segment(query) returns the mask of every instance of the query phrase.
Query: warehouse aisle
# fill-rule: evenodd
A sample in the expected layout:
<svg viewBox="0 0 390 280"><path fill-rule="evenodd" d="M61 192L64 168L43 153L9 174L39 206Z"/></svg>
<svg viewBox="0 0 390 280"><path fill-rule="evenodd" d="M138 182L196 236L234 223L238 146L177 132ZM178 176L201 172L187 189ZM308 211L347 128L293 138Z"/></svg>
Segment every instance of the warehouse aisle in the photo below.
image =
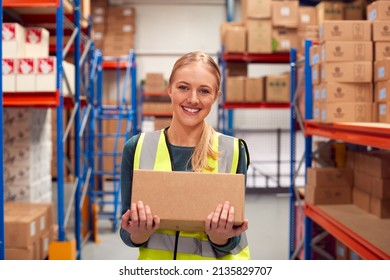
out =
<svg viewBox="0 0 390 280"><path fill-rule="evenodd" d="M246 216L249 220L249 228L247 233L252 259L259 260L263 259L276 260L288 259L289 217L289 199L287 195L270 195L248 194L246 197ZM99 235L100 243L89 242L84 246L82 254L82 259L97 260L105 260L103 259L117 260L136 259L138 255L138 250L127 247L121 241L118 232L113 233L111 230L111 223L107 221L99 221L100 228Z"/></svg>

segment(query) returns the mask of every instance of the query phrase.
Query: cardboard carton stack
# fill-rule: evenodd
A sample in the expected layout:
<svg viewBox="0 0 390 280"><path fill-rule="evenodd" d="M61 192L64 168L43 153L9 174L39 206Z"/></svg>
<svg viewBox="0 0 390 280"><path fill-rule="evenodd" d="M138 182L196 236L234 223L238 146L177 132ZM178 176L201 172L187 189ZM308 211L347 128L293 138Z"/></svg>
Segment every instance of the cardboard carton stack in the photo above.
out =
<svg viewBox="0 0 390 280"><path fill-rule="evenodd" d="M108 6L107 23L105 28L103 48L103 54L106 56L127 56L130 50L134 48L134 35L136 30L135 23L135 8L128 6Z"/></svg>
<svg viewBox="0 0 390 280"><path fill-rule="evenodd" d="M390 8L390 1L376 1L367 6L367 19L372 22L375 59L374 66L375 96L374 100L375 104L374 110L375 114L375 120L384 123L390 123L390 90L389 86L390 80L390 32L388 31L390 27L390 15L388 12Z"/></svg>
<svg viewBox="0 0 390 280"><path fill-rule="evenodd" d="M95 44L95 48L98 49L103 49L104 35L106 31L107 19L107 14L108 10L109 2L108 0L93 0L93 4L91 8L92 28L92 39Z"/></svg>
<svg viewBox="0 0 390 280"><path fill-rule="evenodd" d="M317 21L317 13L315 7L307 6L299 6L299 10L298 35L298 41L297 52L301 54L305 54L304 48L305 40L319 41L319 36L318 32L319 28Z"/></svg>
<svg viewBox="0 0 390 280"><path fill-rule="evenodd" d="M323 122L372 122L372 111L373 89L372 85L373 45L371 39L371 23L363 20L358 21L346 20L341 21L333 20L323 22L320 27L320 45L314 45L310 51L310 62L312 66L313 92L313 105L314 119Z"/></svg>
<svg viewBox="0 0 390 280"><path fill-rule="evenodd" d="M33 27L35 28L26 28L17 23L2 23L3 53L3 59L2 63L3 67L3 92L54 92L56 89L56 62L55 57L49 55L49 31L43 28ZM74 92L74 65L64 61L63 68L70 84L70 88L64 85L64 95L68 95L70 90Z"/></svg>
<svg viewBox="0 0 390 280"><path fill-rule="evenodd" d="M158 130L166 127L170 125L172 111L170 99L166 90L166 82L163 73L153 73L149 72L151 73L146 73L146 77L143 86L143 97L144 101L142 110L143 110L144 119L142 127L144 131L151 130Z"/></svg>
<svg viewBox="0 0 390 280"><path fill-rule="evenodd" d="M292 48L297 49L298 45L298 37L299 15L299 1L275 1L275 0L271 2L271 8L272 14L271 18L272 24L272 52L288 52Z"/></svg>
<svg viewBox="0 0 390 280"><path fill-rule="evenodd" d="M4 108L4 175L5 201L52 202L52 194L51 159L52 153L51 122L49 109L21 108Z"/></svg>
<svg viewBox="0 0 390 280"><path fill-rule="evenodd" d="M381 151L376 151L372 152L360 152L350 153L349 156L353 158L348 160L353 161L354 171L353 203L360 208L380 218L385 219L390 218L390 153Z"/></svg>
<svg viewBox="0 0 390 280"><path fill-rule="evenodd" d="M305 202L313 204L351 204L352 200L353 174L353 170L348 168L322 167L324 168L307 168L307 183L305 193Z"/></svg>
<svg viewBox="0 0 390 280"><path fill-rule="evenodd" d="M5 243L5 258L8 260L45 260L48 256L48 250L50 242L53 240L54 223L54 208L52 203L32 203L6 202L4 205L4 221L5 229L4 233Z"/></svg>

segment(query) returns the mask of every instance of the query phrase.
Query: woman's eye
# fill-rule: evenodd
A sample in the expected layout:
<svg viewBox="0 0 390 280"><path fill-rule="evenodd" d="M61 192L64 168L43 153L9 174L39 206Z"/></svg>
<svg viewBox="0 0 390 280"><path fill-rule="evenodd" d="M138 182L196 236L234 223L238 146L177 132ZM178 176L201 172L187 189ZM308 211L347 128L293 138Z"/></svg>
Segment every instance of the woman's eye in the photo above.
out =
<svg viewBox="0 0 390 280"><path fill-rule="evenodd" d="M198 91L202 94L208 94L211 92L207 89L201 89Z"/></svg>
<svg viewBox="0 0 390 280"><path fill-rule="evenodd" d="M188 87L184 85L182 85L178 87L180 90L184 91L188 89Z"/></svg>

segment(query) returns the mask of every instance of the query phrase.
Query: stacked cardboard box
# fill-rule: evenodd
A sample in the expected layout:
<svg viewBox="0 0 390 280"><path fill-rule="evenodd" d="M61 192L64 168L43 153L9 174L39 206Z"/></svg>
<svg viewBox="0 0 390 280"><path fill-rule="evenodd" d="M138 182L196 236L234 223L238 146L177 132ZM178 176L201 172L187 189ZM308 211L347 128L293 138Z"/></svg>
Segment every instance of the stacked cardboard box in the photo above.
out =
<svg viewBox="0 0 390 280"><path fill-rule="evenodd" d="M171 106L170 99L166 91L166 82L163 73L153 73L149 72L151 73L146 73L146 77L143 84L143 97L144 101L142 110L145 117L142 125L143 131L158 130L166 127L170 125L171 119L172 110Z"/></svg>
<svg viewBox="0 0 390 280"><path fill-rule="evenodd" d="M108 6L107 23L105 28L103 48L103 54L106 56L127 56L130 50L134 48L134 36L136 28L135 25L135 8L128 6Z"/></svg>
<svg viewBox="0 0 390 280"><path fill-rule="evenodd" d="M265 98L266 102L270 102L270 103L274 102L281 103L286 103L290 102L290 74L291 73L287 72L286 73L282 73L275 75L267 75L266 77Z"/></svg>
<svg viewBox="0 0 390 280"><path fill-rule="evenodd" d="M49 56L49 31L43 28L25 28L17 23L2 23L3 36L3 60L2 62L3 68L2 72L3 76L3 92L54 92L56 89L56 62L55 57ZM75 72L73 64L63 61L63 68L69 83L69 88L64 82L64 96L74 91L74 83Z"/></svg>
<svg viewBox="0 0 390 280"><path fill-rule="evenodd" d="M91 11L92 23L92 39L95 44L95 48L99 49L103 49L104 35L106 30L107 20L107 14L108 10L109 2L108 0L94 0L93 3Z"/></svg>
<svg viewBox="0 0 390 280"><path fill-rule="evenodd" d="M322 168L307 168L307 183L305 193L305 201L312 204L350 204L352 201L353 173L353 169L345 168L324 167Z"/></svg>
<svg viewBox="0 0 390 280"><path fill-rule="evenodd" d="M318 41L319 39L317 17L316 8L309 6L299 6L299 12L298 35L298 44L297 49L298 53L303 54L305 53L304 49L305 49L304 45L306 40Z"/></svg>
<svg viewBox="0 0 390 280"><path fill-rule="evenodd" d="M52 203L32 203L8 202L4 204L4 212L5 258L8 260L42 260L48 258L48 250L50 242L53 240L54 223L54 208Z"/></svg>
<svg viewBox="0 0 390 280"><path fill-rule="evenodd" d="M373 46L371 40L371 23L367 21L334 21L324 21L320 27L320 45L313 46L311 50L311 57L310 62L312 66L313 90L313 105L314 119L324 122L372 122L372 105L373 95L372 84Z"/></svg>
<svg viewBox="0 0 390 280"><path fill-rule="evenodd" d="M376 1L367 6L367 18L372 22L373 28L373 36L375 55L374 69L375 77L374 75L375 87L375 110L374 108L376 122L390 123L390 94L389 90L390 68L390 35L389 31L390 25L390 15L388 12L390 8L390 2L386 1Z"/></svg>
<svg viewBox="0 0 390 280"><path fill-rule="evenodd" d="M4 176L5 198L6 201L52 202L51 167L52 146L51 137L51 123L49 109L4 108Z"/></svg>
<svg viewBox="0 0 390 280"><path fill-rule="evenodd" d="M390 152L375 151L373 152L369 152L361 153L363 152L353 153L354 177L353 199L353 203L360 208L380 218L390 218Z"/></svg>

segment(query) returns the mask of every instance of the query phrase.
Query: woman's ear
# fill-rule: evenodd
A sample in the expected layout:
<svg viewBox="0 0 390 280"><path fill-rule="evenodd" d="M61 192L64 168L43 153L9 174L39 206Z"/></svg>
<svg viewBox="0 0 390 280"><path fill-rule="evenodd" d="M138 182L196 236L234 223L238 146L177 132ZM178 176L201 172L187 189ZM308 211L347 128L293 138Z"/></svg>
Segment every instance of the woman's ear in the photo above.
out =
<svg viewBox="0 0 390 280"><path fill-rule="evenodd" d="M172 85L168 84L166 90L170 98L171 100L172 98L172 93L171 86Z"/></svg>

